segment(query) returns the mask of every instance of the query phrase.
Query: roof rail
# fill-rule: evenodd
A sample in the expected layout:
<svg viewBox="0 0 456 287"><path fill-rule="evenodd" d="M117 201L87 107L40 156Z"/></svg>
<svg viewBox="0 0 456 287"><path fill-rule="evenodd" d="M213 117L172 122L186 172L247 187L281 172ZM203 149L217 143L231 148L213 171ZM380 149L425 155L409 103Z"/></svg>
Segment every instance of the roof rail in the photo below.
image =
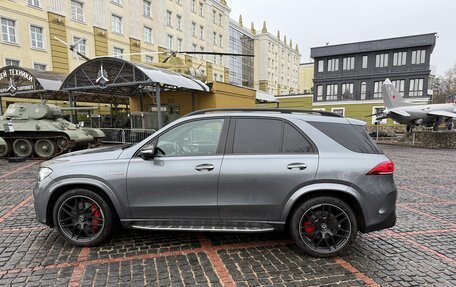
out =
<svg viewBox="0 0 456 287"><path fill-rule="evenodd" d="M209 109L205 109L192 112L185 115L186 116L200 115L215 112L275 112L285 114L309 114L325 116L334 117L342 117L341 115L331 112L322 111L316 110L292 109L270 108L213 108Z"/></svg>

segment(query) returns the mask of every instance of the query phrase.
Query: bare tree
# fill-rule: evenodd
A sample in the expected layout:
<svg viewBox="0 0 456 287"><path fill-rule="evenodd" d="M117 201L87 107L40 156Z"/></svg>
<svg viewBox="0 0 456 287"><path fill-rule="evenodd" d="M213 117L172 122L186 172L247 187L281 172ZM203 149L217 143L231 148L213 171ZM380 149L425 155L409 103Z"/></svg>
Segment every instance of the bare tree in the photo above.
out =
<svg viewBox="0 0 456 287"><path fill-rule="evenodd" d="M440 76L435 79L434 86L434 92L433 103L443 103L448 102L449 97L456 97L456 65L446 71L443 76Z"/></svg>

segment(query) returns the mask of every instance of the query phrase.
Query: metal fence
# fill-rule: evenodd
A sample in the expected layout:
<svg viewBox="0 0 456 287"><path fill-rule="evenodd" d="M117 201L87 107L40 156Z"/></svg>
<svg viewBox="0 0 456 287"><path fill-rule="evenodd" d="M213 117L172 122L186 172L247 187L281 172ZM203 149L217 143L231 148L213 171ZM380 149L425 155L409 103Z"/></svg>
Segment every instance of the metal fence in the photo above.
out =
<svg viewBox="0 0 456 287"><path fill-rule="evenodd" d="M152 129L131 129L109 128L102 128L101 130L105 133L105 137L103 140L104 143L137 143L143 140L153 134L156 131Z"/></svg>

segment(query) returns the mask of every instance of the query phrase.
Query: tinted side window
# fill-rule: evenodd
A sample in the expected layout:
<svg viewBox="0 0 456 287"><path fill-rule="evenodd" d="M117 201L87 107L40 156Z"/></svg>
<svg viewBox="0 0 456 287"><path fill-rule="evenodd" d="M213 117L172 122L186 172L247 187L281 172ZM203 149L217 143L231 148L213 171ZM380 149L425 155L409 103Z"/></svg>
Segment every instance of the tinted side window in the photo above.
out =
<svg viewBox="0 0 456 287"><path fill-rule="evenodd" d="M207 119L188 122L173 128L160 136L157 143L157 147L161 149L159 156L165 157L200 156L208 156L216 154L219 143L224 122L224 119Z"/></svg>
<svg viewBox="0 0 456 287"><path fill-rule="evenodd" d="M284 135L282 153L309 153L314 152L312 145L308 141L298 130L289 124L285 122L284 131Z"/></svg>
<svg viewBox="0 0 456 287"><path fill-rule="evenodd" d="M382 153L367 133L367 132L364 126L347 124L332 123L320 122L307 122L337 142L348 149L355 152L371 154L380 154Z"/></svg>
<svg viewBox="0 0 456 287"><path fill-rule="evenodd" d="M282 141L282 121L271 119L236 119L236 127L234 136L233 153L236 154L273 154L280 153Z"/></svg>

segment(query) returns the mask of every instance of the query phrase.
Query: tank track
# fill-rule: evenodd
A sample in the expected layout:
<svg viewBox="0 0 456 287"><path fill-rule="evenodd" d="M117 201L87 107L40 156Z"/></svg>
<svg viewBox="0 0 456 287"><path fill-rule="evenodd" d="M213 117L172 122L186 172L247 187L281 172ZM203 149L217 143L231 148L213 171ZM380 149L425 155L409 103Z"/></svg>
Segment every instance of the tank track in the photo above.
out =
<svg viewBox="0 0 456 287"><path fill-rule="evenodd" d="M40 132L39 134L35 135L30 132L22 132L6 133L2 131L0 135L9 145L11 149L9 152L9 155L3 156L6 158L13 155L13 150L12 145L15 139L26 139L34 141L41 139L48 139L53 140L56 144L59 151L51 157L54 157L69 151L75 147L74 141L71 141L67 135L63 133L44 133ZM57 140L65 139L68 143L66 147L62 147L57 144ZM34 158L34 151L33 151L30 158ZM35 158L40 158L39 156Z"/></svg>

